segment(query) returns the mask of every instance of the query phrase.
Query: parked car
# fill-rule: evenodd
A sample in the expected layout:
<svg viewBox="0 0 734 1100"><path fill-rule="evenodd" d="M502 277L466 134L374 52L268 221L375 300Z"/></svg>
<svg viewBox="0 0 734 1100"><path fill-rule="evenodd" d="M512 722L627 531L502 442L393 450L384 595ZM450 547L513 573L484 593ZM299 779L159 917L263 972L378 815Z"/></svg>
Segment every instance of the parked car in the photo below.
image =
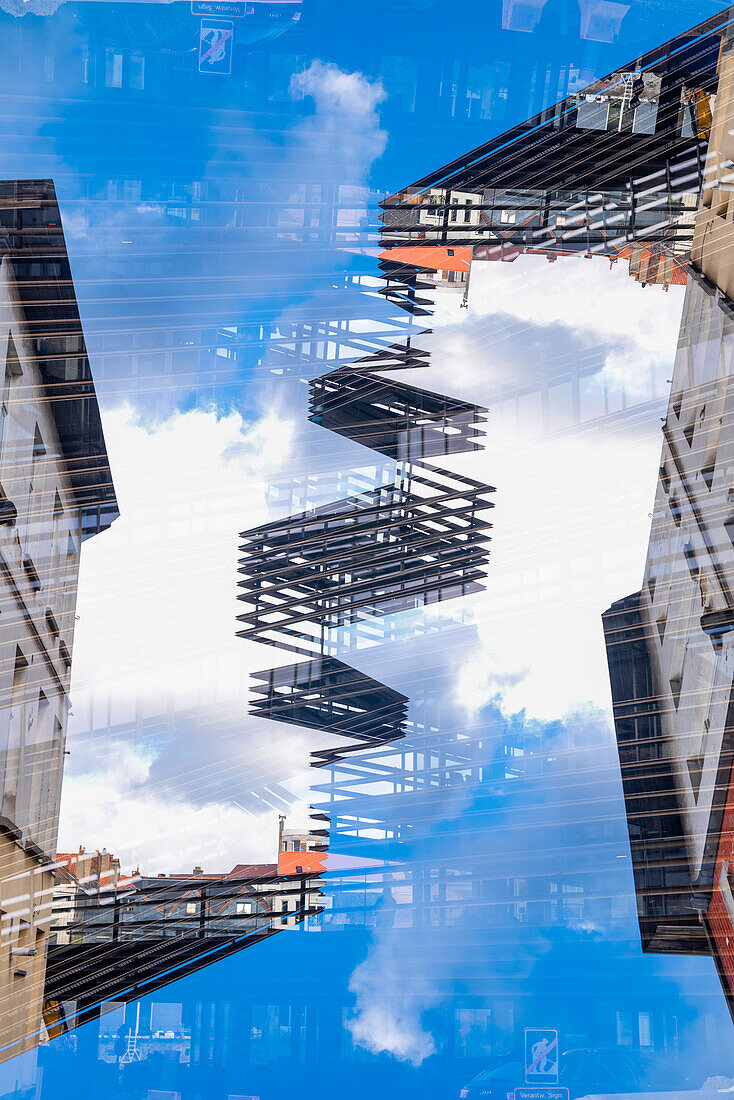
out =
<svg viewBox="0 0 734 1100"><path fill-rule="evenodd" d="M673 1093L692 1091L694 1087L689 1080L677 1067L661 1059L630 1048L629 1047L573 1049L560 1054L558 1086L568 1088L570 1100L577 1100L588 1095L609 1094L631 1094L648 1092ZM508 1054L495 1060L493 1064L460 1090L459 1097L463 1100L513 1100L514 1089L525 1086L524 1064L520 1054Z"/></svg>

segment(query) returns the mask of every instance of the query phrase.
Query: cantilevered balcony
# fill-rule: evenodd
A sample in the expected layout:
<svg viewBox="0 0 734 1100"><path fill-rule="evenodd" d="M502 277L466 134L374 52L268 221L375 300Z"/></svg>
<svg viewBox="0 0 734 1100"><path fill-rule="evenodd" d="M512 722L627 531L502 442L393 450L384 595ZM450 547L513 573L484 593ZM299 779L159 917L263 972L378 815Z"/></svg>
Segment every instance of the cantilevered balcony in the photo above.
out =
<svg viewBox="0 0 734 1100"><path fill-rule="evenodd" d="M348 748L326 749L313 753L314 766L321 766L341 757L344 753L384 745L404 736L408 702L407 697L333 657L319 658L254 674L255 680L261 682L252 689L256 698L251 707L251 714L277 721L295 724L337 735L353 742Z"/></svg>
<svg viewBox="0 0 734 1100"><path fill-rule="evenodd" d="M339 369L312 381L310 385L310 420L333 432L397 460L408 461L481 449L483 434L479 426L485 422L487 410L482 407L367 373L356 365Z"/></svg>
<svg viewBox="0 0 734 1100"><path fill-rule="evenodd" d="M400 468L394 484L242 533L240 599L251 608L237 618L244 624L238 635L307 655L320 654L326 630L483 590L488 560L488 531L492 525L480 514L493 506L487 495L494 491L491 486L426 465Z"/></svg>

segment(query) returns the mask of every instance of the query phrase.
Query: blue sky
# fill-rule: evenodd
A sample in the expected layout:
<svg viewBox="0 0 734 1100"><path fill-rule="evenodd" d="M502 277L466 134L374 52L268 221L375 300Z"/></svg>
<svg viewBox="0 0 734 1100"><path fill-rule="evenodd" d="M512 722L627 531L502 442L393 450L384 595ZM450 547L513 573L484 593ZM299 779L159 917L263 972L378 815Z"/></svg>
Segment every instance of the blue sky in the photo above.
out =
<svg viewBox="0 0 734 1100"><path fill-rule="evenodd" d="M337 20L329 3L304 3L301 21L277 39L235 47L232 77L207 77L196 72L197 21L185 4L60 4L52 17L32 14L46 0L8 1L11 9L27 12L20 18L6 14L8 63L3 170L7 178L53 175L60 195L86 331L103 400L115 403L125 394L159 410L212 399L243 404L237 385L254 369L252 355L229 381L219 373L215 390L197 353L204 332L224 323L267 323L325 291L344 270L370 269L370 262L335 247L329 231L293 244L273 231L272 216L303 184L325 189L319 201L328 215L335 182L363 188L356 206L360 242L374 241L375 210L369 199L408 183L555 100L567 91L722 8L718 0L606 5L615 18L593 19L594 0L538 0L462 6L415 3L346 5ZM167 393L145 376L159 371L154 344L138 378L119 372L133 332L141 327L155 338L175 328L172 372ZM303 80L313 61L365 76L361 93L340 95L318 72ZM183 198L197 180L207 186L198 224L180 216ZM133 86L132 56L145 58L141 87ZM115 82L114 57L121 57L121 87L105 86L105 77ZM466 86L472 98L456 101L453 89ZM240 232L231 232L236 191ZM107 302L115 299L115 324L110 326ZM534 32L501 29L530 23ZM177 294L170 295L170 273L175 272ZM131 270L145 271L143 282L130 277Z"/></svg>

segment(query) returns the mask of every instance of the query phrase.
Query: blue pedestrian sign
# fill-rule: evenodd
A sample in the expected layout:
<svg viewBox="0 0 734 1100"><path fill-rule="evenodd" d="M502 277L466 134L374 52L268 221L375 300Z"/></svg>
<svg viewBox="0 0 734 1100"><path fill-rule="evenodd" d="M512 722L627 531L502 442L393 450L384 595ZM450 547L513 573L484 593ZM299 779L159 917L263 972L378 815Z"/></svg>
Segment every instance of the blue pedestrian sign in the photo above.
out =
<svg viewBox="0 0 734 1100"><path fill-rule="evenodd" d="M528 1085L538 1086L557 1084L559 1072L558 1030L546 1028L525 1028L525 1080Z"/></svg>
<svg viewBox="0 0 734 1100"><path fill-rule="evenodd" d="M233 37L234 25L230 20L216 19L202 19L200 31L199 60L199 72L227 75L231 72Z"/></svg>

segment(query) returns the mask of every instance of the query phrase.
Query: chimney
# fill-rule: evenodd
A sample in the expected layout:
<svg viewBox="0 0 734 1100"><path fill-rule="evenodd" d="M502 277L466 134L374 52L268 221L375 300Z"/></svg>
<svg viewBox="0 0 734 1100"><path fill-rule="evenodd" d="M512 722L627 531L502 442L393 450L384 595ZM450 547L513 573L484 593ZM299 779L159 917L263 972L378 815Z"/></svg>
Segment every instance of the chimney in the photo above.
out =
<svg viewBox="0 0 734 1100"><path fill-rule="evenodd" d="M199 876L203 875L203 870L201 866L198 865L193 868L193 870L192 874L195 876Z"/></svg>

